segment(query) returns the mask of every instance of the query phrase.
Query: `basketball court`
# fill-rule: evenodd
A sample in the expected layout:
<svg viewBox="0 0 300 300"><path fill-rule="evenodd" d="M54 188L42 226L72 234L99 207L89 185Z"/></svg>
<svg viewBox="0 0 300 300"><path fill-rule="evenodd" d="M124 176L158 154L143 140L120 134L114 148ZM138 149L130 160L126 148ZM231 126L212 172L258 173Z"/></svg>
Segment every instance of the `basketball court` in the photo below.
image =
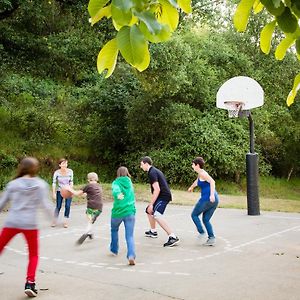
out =
<svg viewBox="0 0 300 300"><path fill-rule="evenodd" d="M111 256L109 251L110 235L110 215L111 203L106 203L103 213L95 223L95 238L84 243L80 246L75 245L76 240L80 237L86 225L84 206L72 206L70 224L68 229L61 227L51 228L49 222L42 221L41 236L41 256L37 274L38 299L65 299L171 299L201 299L205 298L216 299L299 299L300 281L300 214L268 212L262 212L260 216L248 216L246 210L218 209L212 219L218 243L213 247L202 246L206 239L199 239L190 216L193 207L169 205L166 211L166 219L181 239L180 245L170 248L163 248L163 244L167 239L166 234L159 229L159 237L155 239L144 237L144 231L148 229L147 219L144 211L146 203L138 202L137 207L135 234L137 258L135 267L127 265L125 240L123 226L120 232L120 252L117 257ZM18 236L7 247L0 258L0 287L1 299L6 300L26 299L23 289L27 261L25 245L22 237ZM6 213L0 213L0 224L2 224Z"/></svg>

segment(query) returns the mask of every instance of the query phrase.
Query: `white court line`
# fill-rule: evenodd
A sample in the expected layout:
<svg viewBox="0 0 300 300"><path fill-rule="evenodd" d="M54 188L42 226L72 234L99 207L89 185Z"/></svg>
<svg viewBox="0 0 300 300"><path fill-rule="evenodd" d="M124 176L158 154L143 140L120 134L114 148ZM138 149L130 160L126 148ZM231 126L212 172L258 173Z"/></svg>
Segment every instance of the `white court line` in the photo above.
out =
<svg viewBox="0 0 300 300"><path fill-rule="evenodd" d="M263 215L263 217L270 218L286 219L295 220L300 220L300 217L292 217L278 216L267 215Z"/></svg>
<svg viewBox="0 0 300 300"><path fill-rule="evenodd" d="M285 230L280 231L266 236L253 240L239 245L231 248L225 251L230 251L244 247L261 241L268 239L272 237L277 236L283 233L290 232L288 231L293 231L300 228L300 226L296 226Z"/></svg>

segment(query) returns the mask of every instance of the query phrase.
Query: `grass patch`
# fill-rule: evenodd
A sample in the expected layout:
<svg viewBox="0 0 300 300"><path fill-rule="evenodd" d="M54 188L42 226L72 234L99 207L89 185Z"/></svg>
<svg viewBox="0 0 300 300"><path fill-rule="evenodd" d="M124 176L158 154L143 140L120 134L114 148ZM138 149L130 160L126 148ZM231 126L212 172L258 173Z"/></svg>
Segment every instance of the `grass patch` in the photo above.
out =
<svg viewBox="0 0 300 300"><path fill-rule="evenodd" d="M261 188L262 190L266 185L267 190L260 191L260 211L267 211L292 212L300 213L300 192L297 188L297 180L294 182L282 183L282 180L270 180L270 182L274 184L268 184L268 178L263 184ZM240 189L236 193L237 185L231 184L228 189L231 193L235 192L235 195L231 195L220 192L220 202L219 207L224 208L247 209L247 202L246 191L244 192ZM193 206L198 201L200 194L200 190L196 190L192 193L187 192L186 189L172 188L173 204ZM145 202L149 202L151 196L150 192L150 188L148 184L134 184L135 192L137 201ZM102 183L104 201L109 202L113 201L111 194L111 183ZM76 203L85 204L86 200L75 197L74 200ZM268 195L269 194L268 190L273 188L272 195L274 197L264 197L263 194ZM294 192L283 191L286 189L290 189L295 183L296 184ZM284 198L280 198L279 195L284 195L286 194L292 199ZM78 185L76 188L83 187ZM298 197L294 196L298 195Z"/></svg>

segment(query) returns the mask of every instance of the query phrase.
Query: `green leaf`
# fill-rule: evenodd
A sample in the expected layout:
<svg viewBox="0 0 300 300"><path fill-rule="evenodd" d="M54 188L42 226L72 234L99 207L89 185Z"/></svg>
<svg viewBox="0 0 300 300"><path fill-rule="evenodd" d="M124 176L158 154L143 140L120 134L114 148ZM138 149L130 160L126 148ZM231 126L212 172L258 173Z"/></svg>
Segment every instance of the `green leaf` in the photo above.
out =
<svg viewBox="0 0 300 300"><path fill-rule="evenodd" d="M279 8L282 3L282 1L280 0L272 0L273 4L275 8Z"/></svg>
<svg viewBox="0 0 300 300"><path fill-rule="evenodd" d="M169 26L168 26L164 24L163 23L162 28L159 33L154 35L150 33L145 23L141 22L139 25L139 27L141 31L144 35L147 40L153 43L157 43L162 42L169 40L171 36L171 32Z"/></svg>
<svg viewBox="0 0 300 300"><path fill-rule="evenodd" d="M290 35L286 35L286 36L278 45L275 52L275 56L277 60L282 60L284 58L288 48L294 43L296 39L293 35L289 34Z"/></svg>
<svg viewBox="0 0 300 300"><path fill-rule="evenodd" d="M233 18L234 25L238 32L242 32L245 31L246 27L247 27L248 21L252 7L255 1L256 0L242 0L238 5Z"/></svg>
<svg viewBox="0 0 300 300"><path fill-rule="evenodd" d="M257 14L262 11L264 7L262 3L261 4L260 0L255 0L255 4L254 2L253 7L254 14Z"/></svg>
<svg viewBox="0 0 300 300"><path fill-rule="evenodd" d="M192 0L179 0L177 1L179 6L184 12L188 14L192 12L191 1Z"/></svg>
<svg viewBox="0 0 300 300"><path fill-rule="evenodd" d="M150 62L150 56L148 48L148 43L145 39L143 34L136 25L130 26L132 27L126 26L122 27L120 31L118 32L117 37L117 42L118 48L126 61L130 64L135 67L140 71L145 70L148 66Z"/></svg>
<svg viewBox="0 0 300 300"><path fill-rule="evenodd" d="M276 17L277 22L281 30L286 33L292 33L296 31L298 26L298 22L295 16L293 15L288 7L286 7L284 11L280 16Z"/></svg>
<svg viewBox="0 0 300 300"><path fill-rule="evenodd" d="M293 4L291 8L292 12L299 18L300 18L300 7L297 7L297 4ZM300 2L296 2L299 3L300 6Z"/></svg>
<svg viewBox="0 0 300 300"><path fill-rule="evenodd" d="M294 103L294 100L296 96L298 91L300 88L300 74L299 74L295 77L293 87L288 96L286 102L287 100L287 105L289 106Z"/></svg>
<svg viewBox="0 0 300 300"><path fill-rule="evenodd" d="M295 45L296 43L296 51L299 56L300 54L300 38L297 39Z"/></svg>
<svg viewBox="0 0 300 300"><path fill-rule="evenodd" d="M284 12L285 8L284 4L280 1L280 3L279 7L275 7L275 6L272 0L261 0L261 2L272 15L277 16L281 15Z"/></svg>
<svg viewBox="0 0 300 300"><path fill-rule="evenodd" d="M160 10L161 8L161 12L160 15L159 13L157 18L160 23L165 24L169 26L172 33L176 28L177 28L179 19L179 15L177 9L172 6L168 1L164 0L159 0L159 2L161 5Z"/></svg>
<svg viewBox="0 0 300 300"><path fill-rule="evenodd" d="M111 9L112 17L114 21L117 25L121 27L124 26L129 25L133 17L131 9L133 5L132 1L128 0L113 0L111 5Z"/></svg>
<svg viewBox="0 0 300 300"><path fill-rule="evenodd" d="M167 0L173 7L178 8L178 5L176 1L174 0Z"/></svg>
<svg viewBox="0 0 300 300"><path fill-rule="evenodd" d="M260 47L263 53L264 52L265 54L269 54L271 46L271 42L273 33L276 25L276 20L273 21L265 25L261 32L260 37Z"/></svg>
<svg viewBox="0 0 300 300"><path fill-rule="evenodd" d="M136 17L142 21L147 27L149 31L152 35L158 34L161 30L162 29L162 25L158 22L153 13L149 12L150 11L146 11L141 13L137 12L134 13Z"/></svg>
<svg viewBox="0 0 300 300"><path fill-rule="evenodd" d="M115 38L110 41L106 43L99 53L98 55L97 62L97 68L99 73L101 73L106 69L107 69L107 73L105 77L106 78L108 78L113 72L115 68L118 54L117 40Z"/></svg>
<svg viewBox="0 0 300 300"><path fill-rule="evenodd" d="M91 18L95 17L95 16L99 11L101 9L110 1L108 0L90 0L88 6L88 11L91 17Z"/></svg>
<svg viewBox="0 0 300 300"><path fill-rule="evenodd" d="M111 5L109 5L99 10L97 14L93 17L91 19L91 24L92 26L99 21L104 17L110 18L111 16Z"/></svg>

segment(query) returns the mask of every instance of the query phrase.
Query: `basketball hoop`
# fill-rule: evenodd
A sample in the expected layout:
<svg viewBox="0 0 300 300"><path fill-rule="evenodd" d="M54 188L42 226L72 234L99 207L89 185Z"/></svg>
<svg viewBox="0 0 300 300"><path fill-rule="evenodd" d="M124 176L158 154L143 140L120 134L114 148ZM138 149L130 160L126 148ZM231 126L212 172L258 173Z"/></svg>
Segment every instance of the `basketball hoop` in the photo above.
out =
<svg viewBox="0 0 300 300"><path fill-rule="evenodd" d="M243 102L235 101L224 101L224 107L228 110L228 114L229 118L237 118L239 116L239 112L243 109L244 105L244 103Z"/></svg>

